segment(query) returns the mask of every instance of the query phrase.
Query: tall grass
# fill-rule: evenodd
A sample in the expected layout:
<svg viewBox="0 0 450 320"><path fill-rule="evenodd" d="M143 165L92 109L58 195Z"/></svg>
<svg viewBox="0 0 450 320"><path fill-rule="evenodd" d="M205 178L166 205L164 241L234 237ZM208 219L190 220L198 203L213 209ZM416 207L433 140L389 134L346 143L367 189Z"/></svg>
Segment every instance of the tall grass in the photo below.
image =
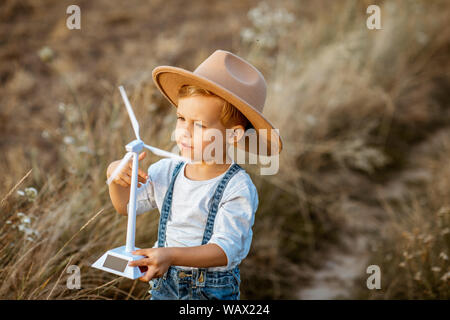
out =
<svg viewBox="0 0 450 320"><path fill-rule="evenodd" d="M268 83L268 97L264 113L280 130L284 145L278 174L274 176L259 176L257 166L245 165L259 192L260 204L256 217L252 247L248 257L242 264L242 298L295 298L297 290L308 283L312 272L323 263L322 256L333 245L340 245L340 234L353 234L352 217L346 212L345 205L349 200L380 205L373 191L376 183L382 183L405 166L412 145L427 137L435 129L449 125L448 108L449 4L445 1L412 1L378 2L382 9L382 30L372 31L365 28L366 10L371 1L258 2L239 23L241 35L232 35L232 46L228 49L247 59L262 71ZM8 173L1 185L0 198L4 197L31 168L31 173L3 202L0 210L0 297L14 299L148 299L147 284L120 278L89 267L107 249L123 245L126 233L126 219L116 213L110 202L105 177L106 165L124 155L124 145L133 139L132 129L117 89L118 84L124 84L141 126L141 136L149 144L168 150L176 145L170 138L175 124L174 110L154 87L149 71L142 71L131 62L132 72L119 65L125 60L99 61L105 71L115 67L128 75L101 79L90 70L72 74L68 58L55 52L54 57L33 63L52 76L65 94L62 100L45 102L48 113L29 114L29 122L42 133L40 137L30 137L27 127L13 110L30 92L24 85L30 73L23 70L19 79L4 77L8 90L3 97L5 105L0 117L7 125L0 129L2 136L1 170ZM416 242L383 236L384 250L396 246L391 255L394 262L382 264L388 278L398 273L399 255L418 247L419 235L431 235L433 239L425 250L433 269L416 265L413 258L405 262L404 281L393 282L386 297L448 297L448 289L438 280L449 270L441 251L448 256L448 234L441 235L448 227L445 179L450 177L449 171L440 170L439 184L430 184L425 191L432 206L413 206L414 199L405 200L403 209L395 212L391 228L411 233ZM151 246L156 239L158 211L137 217L136 246ZM196 37L190 45L196 56L177 56L177 65L197 66L210 53L197 48L208 45ZM79 265L81 272L81 290L71 290L66 287L68 265ZM155 43L168 46L154 49L169 53L172 41L181 52L184 37L175 37L165 42L158 38ZM141 42L127 42L124 50L135 53ZM125 40L125 35L112 28L107 35ZM65 33L55 27L51 37L65 39ZM151 155L141 165L145 168L160 158ZM205 29L203 22L190 23L189 28ZM419 270L419 275L425 284L412 281ZM160 57L154 64L167 64L165 58ZM407 218L410 212L417 212L417 218ZM134 20L137 26L141 17L137 14ZM130 20L119 21L124 28ZM421 230L414 235L414 224ZM438 162L420 164L429 167Z"/></svg>
<svg viewBox="0 0 450 320"><path fill-rule="evenodd" d="M362 210L357 217L349 214L347 203L354 202L383 208L374 192L378 183L382 185L406 165L411 147L442 127L449 125L449 100L448 55L450 29L446 22L450 8L446 2L406 1L387 2L377 1L381 8L382 30L373 31L366 28L366 9L371 1L322 1L295 3L287 1L279 5L262 1L249 15L252 24L243 30L245 47L241 50L269 76L269 97L265 113L276 120L285 142L285 152L281 157L280 173L271 180L283 195L271 190L273 205L260 211L260 223L264 218L264 211L269 210L266 221L255 228L267 236L266 250L272 253L270 263L279 266L281 279L272 296L276 296L280 291L292 298L288 282L307 285L311 272L306 266L318 267L322 253L327 251L322 245L340 241L337 233L354 234L356 219L361 224L369 224L376 234L381 226ZM264 274L267 279L274 279L273 274L259 269L257 274ZM265 19L272 14L283 18ZM263 265L256 256L254 265ZM296 17L291 20L285 9ZM296 263L293 268L285 260ZM269 280L260 285L267 288Z"/></svg>
<svg viewBox="0 0 450 320"><path fill-rule="evenodd" d="M425 174L407 179L410 188L399 198L379 196L388 215L386 226L382 231L382 236L374 243L373 254L371 263L378 265L381 271L381 290L359 290L359 298L382 299L449 299L450 269L449 257L450 247L450 188L449 184L450 170L448 155L450 151L449 129L440 132L420 150L414 154L413 163L419 164L429 172L429 176Z"/></svg>
<svg viewBox="0 0 450 320"><path fill-rule="evenodd" d="M16 192L9 197L2 208L2 242L1 259L2 265L0 295L7 298L20 299L91 298L142 298L146 293L146 285L121 279L93 269L89 265L108 249L123 245L126 233L126 219L115 212L109 199L105 173L107 164L123 155L123 146L133 139L131 130L118 130L118 126L130 129L128 121L117 94L112 94L108 101L104 101L100 112L89 113L89 107L75 104L60 104L59 109L61 115L62 123L59 134L49 132L47 139L58 145L58 160L55 164L53 172L44 173L38 165L31 168L43 177L43 185L26 179L19 187L34 186L38 191L37 196L31 199ZM154 239L157 226L157 211L138 219L137 245L151 244ZM66 285L69 274L65 272L70 260L70 265L80 266L82 286L82 290L69 290ZM152 136L151 130L158 130L158 120L163 114L147 115L155 124L142 129L142 136ZM132 103L140 105L135 94ZM157 160L152 156L146 165ZM155 140L151 138L146 141L154 144Z"/></svg>

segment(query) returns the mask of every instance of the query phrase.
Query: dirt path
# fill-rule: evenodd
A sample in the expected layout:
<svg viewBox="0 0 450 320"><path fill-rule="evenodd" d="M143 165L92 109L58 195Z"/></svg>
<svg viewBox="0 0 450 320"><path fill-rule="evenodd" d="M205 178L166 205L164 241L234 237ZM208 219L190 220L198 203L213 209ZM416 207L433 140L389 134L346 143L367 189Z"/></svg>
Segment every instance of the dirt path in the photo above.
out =
<svg viewBox="0 0 450 320"><path fill-rule="evenodd" d="M371 210L354 203L352 209L349 209L349 213L356 217L361 217L358 222L361 226L358 234L351 236L345 235L343 240L344 246L342 247L335 246L330 249L325 258L325 262L322 268L315 271L311 274L311 285L300 289L298 293L298 299L305 300L340 299L352 299L352 294L356 280L366 273L366 269L369 264L369 247L371 236L364 229L363 215L357 213L365 212L368 216ZM366 285L362 283L358 285Z"/></svg>
<svg viewBox="0 0 450 320"><path fill-rule="evenodd" d="M304 300L319 299L355 299L354 295L357 289L366 289L365 279L370 276L365 272L370 263L371 244L376 237L382 237L384 224L388 214L381 208L381 202L377 205L354 201L346 201L344 211L349 217L349 230L353 230L353 236L342 235L344 247L333 246L325 256L325 261L322 268L312 272L310 285L299 289L297 297ZM412 187L423 185L431 179L431 173L421 164L421 160L432 157L432 150L437 147L435 141L450 136L450 128L444 127L431 134L424 140L416 145L412 146L408 154L408 161L404 168L392 175L386 183L373 185L374 197L381 199L390 203L402 200Z"/></svg>

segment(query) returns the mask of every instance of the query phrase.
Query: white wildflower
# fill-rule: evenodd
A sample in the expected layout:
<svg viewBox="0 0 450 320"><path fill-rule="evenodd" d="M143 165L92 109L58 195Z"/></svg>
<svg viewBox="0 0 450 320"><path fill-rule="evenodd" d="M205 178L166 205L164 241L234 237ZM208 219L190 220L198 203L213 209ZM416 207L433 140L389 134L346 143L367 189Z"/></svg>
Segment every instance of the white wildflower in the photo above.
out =
<svg viewBox="0 0 450 320"><path fill-rule="evenodd" d="M406 250L405 252L404 250L403 255L407 260L409 260L413 258L413 254L409 254Z"/></svg>
<svg viewBox="0 0 450 320"><path fill-rule="evenodd" d="M307 115L306 118L306 122L311 126L312 126L316 125L317 121L316 117L315 117L312 115Z"/></svg>
<svg viewBox="0 0 450 320"><path fill-rule="evenodd" d="M446 215L450 214L450 206L444 206L439 209L438 214L437 212L438 217L444 217Z"/></svg>
<svg viewBox="0 0 450 320"><path fill-rule="evenodd" d="M414 280L419 281L421 280L421 271L418 271L414 276Z"/></svg>
<svg viewBox="0 0 450 320"><path fill-rule="evenodd" d="M62 102L60 102L58 106L58 108L59 112L64 113L66 110L66 105Z"/></svg>
<svg viewBox="0 0 450 320"><path fill-rule="evenodd" d="M255 37L255 33L252 29L248 28L244 28L241 32L240 35L244 42L251 42L253 41Z"/></svg>
<svg viewBox="0 0 450 320"><path fill-rule="evenodd" d="M31 219L27 216L26 216L22 218L21 221L21 222L25 224L29 224L31 223Z"/></svg>
<svg viewBox="0 0 450 320"><path fill-rule="evenodd" d="M53 60L54 56L54 52L50 47L46 46L45 46L38 51L38 55L43 62L49 62Z"/></svg>
<svg viewBox="0 0 450 320"><path fill-rule="evenodd" d="M75 141L76 140L72 137L70 136L66 136L63 138L63 142L66 144L73 144Z"/></svg>
<svg viewBox="0 0 450 320"><path fill-rule="evenodd" d="M440 272L441 270L441 268L436 266L434 267L433 267L430 269L434 272Z"/></svg>
<svg viewBox="0 0 450 320"><path fill-rule="evenodd" d="M71 166L69 166L67 170L72 174L73 174L77 173L77 169L75 167Z"/></svg>
<svg viewBox="0 0 450 320"><path fill-rule="evenodd" d="M40 237L40 233L36 230L30 227L29 227L22 223L18 225L18 230L22 232L28 237L32 238L34 242L35 239Z"/></svg>
<svg viewBox="0 0 450 320"><path fill-rule="evenodd" d="M275 91L282 91L283 89L283 85L281 83L277 82L275 83L274 83L273 87Z"/></svg>
<svg viewBox="0 0 450 320"><path fill-rule="evenodd" d="M157 110L158 109L158 105L155 103L150 103L148 106L148 111L152 112Z"/></svg>
<svg viewBox="0 0 450 320"><path fill-rule="evenodd" d="M428 235L424 238L423 242L426 244L432 241L433 240L433 236L432 235Z"/></svg>
<svg viewBox="0 0 450 320"><path fill-rule="evenodd" d="M449 280L450 278L450 271L446 273L440 278L440 279L445 282Z"/></svg>
<svg viewBox="0 0 450 320"><path fill-rule="evenodd" d="M255 7L249 10L247 15L252 24L252 27L243 29L240 34L243 41L252 43L256 40L261 47L272 48L276 46L279 37L287 31L287 27L295 20L295 16L284 8L276 8L269 6L267 2L262 1Z"/></svg>
<svg viewBox="0 0 450 320"><path fill-rule="evenodd" d="M34 230L31 228L25 227L24 232L25 234L29 236L34 234Z"/></svg>
<svg viewBox="0 0 450 320"><path fill-rule="evenodd" d="M81 146L77 148L80 153L84 153L93 154L95 153L87 146Z"/></svg>
<svg viewBox="0 0 450 320"><path fill-rule="evenodd" d="M67 104L66 107L65 117L69 123L73 123L76 122L80 119L80 115L76 107L71 104Z"/></svg>
<svg viewBox="0 0 450 320"><path fill-rule="evenodd" d="M448 259L448 257L446 253L445 252L441 252L439 256L440 258L447 261Z"/></svg>
<svg viewBox="0 0 450 320"><path fill-rule="evenodd" d="M42 138L47 139L51 138L50 137L50 135L48 131L47 130L43 130L41 134Z"/></svg>
<svg viewBox="0 0 450 320"><path fill-rule="evenodd" d="M25 190L24 190L26 195L28 199L28 200L33 201L37 197L38 191L33 187L28 187L30 188L25 188Z"/></svg>
<svg viewBox="0 0 450 320"><path fill-rule="evenodd" d="M428 35L425 33L421 31L419 31L416 35L416 39L419 44L424 45L428 42Z"/></svg>

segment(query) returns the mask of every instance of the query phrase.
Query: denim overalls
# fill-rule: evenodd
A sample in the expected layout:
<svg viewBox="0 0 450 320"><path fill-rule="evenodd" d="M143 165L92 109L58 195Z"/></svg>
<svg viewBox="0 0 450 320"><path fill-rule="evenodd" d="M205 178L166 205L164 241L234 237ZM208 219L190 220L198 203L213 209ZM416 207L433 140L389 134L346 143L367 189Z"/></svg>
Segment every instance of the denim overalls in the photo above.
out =
<svg viewBox="0 0 450 320"><path fill-rule="evenodd" d="M208 271L207 268L194 268L191 270L184 270L175 266L170 266L167 272L160 278L155 278L150 281L151 292L151 300L170 299L170 300L179 299L202 299L200 300L213 299L240 300L240 295L239 287L240 285L240 271L238 266L231 270L227 271ZM225 188L228 182L232 177L236 173L242 168L237 164L233 163L219 183L212 198L202 242L202 246L208 242L212 235L215 217ZM165 242L167 221L171 210L174 183L177 175L185 162L179 162L173 173L172 178L163 203L160 218L158 232L158 247L164 247Z"/></svg>

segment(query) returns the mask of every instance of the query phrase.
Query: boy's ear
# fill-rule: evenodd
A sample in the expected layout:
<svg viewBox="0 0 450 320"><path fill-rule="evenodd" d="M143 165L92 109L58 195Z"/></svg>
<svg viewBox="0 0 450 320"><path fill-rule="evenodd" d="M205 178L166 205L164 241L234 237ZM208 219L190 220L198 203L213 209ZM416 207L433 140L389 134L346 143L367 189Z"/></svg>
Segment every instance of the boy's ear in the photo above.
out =
<svg viewBox="0 0 450 320"><path fill-rule="evenodd" d="M244 127L241 125L236 125L229 129L228 128L229 134L227 137L227 141L229 144L233 144L237 142L244 136L244 131L245 133Z"/></svg>

